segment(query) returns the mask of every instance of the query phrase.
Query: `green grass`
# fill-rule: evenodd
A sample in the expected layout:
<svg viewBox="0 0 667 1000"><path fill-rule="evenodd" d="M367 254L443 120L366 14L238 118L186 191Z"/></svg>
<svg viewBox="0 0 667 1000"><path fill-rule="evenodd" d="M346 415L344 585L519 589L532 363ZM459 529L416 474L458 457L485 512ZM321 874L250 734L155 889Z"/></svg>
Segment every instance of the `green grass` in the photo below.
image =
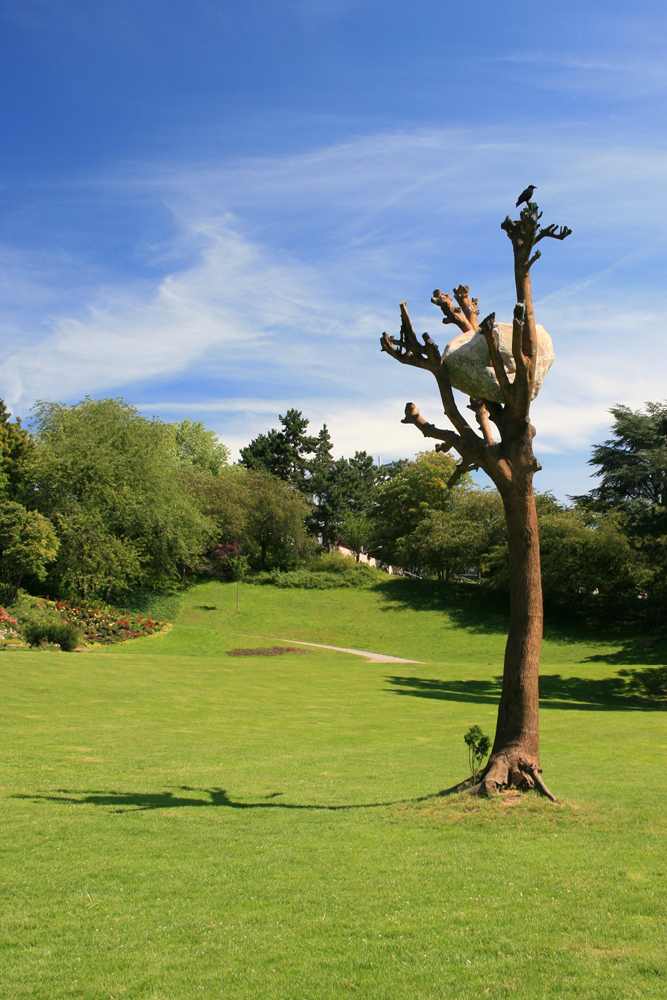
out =
<svg viewBox="0 0 667 1000"><path fill-rule="evenodd" d="M279 998L283 1000L353 996L391 1000L499 998L611 1000L667 996L667 813L664 790L667 737L665 712L623 694L615 677L622 666L661 663L662 650L638 640L551 631L543 652L542 754L546 780L561 800L555 806L531 796L491 801L437 797L438 790L465 776L467 753L462 734L474 722L493 733L504 642L502 612L481 609L477 588L464 588L446 602L427 586L395 579L374 590L298 590L242 585L240 616L235 613L235 585L206 584L188 592L170 633L81 654L23 651L1 653L2 818L0 996L10 998ZM410 665L378 664L321 650L272 658L227 658L226 648L272 645L276 637L353 646L424 661Z"/></svg>

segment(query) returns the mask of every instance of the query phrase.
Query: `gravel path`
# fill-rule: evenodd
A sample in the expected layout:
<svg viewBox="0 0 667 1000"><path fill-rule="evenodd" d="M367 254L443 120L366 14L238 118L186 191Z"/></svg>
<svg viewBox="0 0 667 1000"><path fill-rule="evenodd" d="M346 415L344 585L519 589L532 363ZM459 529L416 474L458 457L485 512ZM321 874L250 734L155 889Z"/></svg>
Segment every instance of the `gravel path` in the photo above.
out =
<svg viewBox="0 0 667 1000"><path fill-rule="evenodd" d="M422 663L423 661L401 658L384 654L360 650L355 648L341 647L330 645L306 642L278 637L256 636L246 636L256 638L269 639L273 641L280 641L296 645L300 645L326 649L364 657L370 662L387 663Z"/></svg>

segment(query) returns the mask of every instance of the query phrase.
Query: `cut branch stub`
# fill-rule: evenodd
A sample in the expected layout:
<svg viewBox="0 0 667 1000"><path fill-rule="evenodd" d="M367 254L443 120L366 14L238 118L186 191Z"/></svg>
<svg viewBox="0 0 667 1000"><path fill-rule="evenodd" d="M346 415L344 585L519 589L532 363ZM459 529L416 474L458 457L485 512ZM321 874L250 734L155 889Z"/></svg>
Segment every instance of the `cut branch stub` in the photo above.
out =
<svg viewBox="0 0 667 1000"><path fill-rule="evenodd" d="M513 314L512 337L512 353L516 368L520 376L522 384L526 383L528 368L528 362L523 353L523 333L525 317L525 303L519 303L515 306ZM529 393L526 391L527 398Z"/></svg>
<svg viewBox="0 0 667 1000"><path fill-rule="evenodd" d="M455 298L461 310L462 310L470 324L470 328L475 329L478 324L478 298L469 298L469 286L460 285L452 291Z"/></svg>
<svg viewBox="0 0 667 1000"><path fill-rule="evenodd" d="M480 329L486 341L492 365L504 402L511 402L512 396L512 390L503 358L500 352L500 337L495 330L495 313L491 313L480 323Z"/></svg>
<svg viewBox="0 0 667 1000"><path fill-rule="evenodd" d="M419 410L414 403L408 402L405 407L405 415L401 422L405 424L413 424L421 431L424 436L437 439L445 443L446 447L444 450L448 450L454 447L460 451L460 437L455 432L438 428L434 425L426 421L421 415Z"/></svg>
<svg viewBox="0 0 667 1000"><path fill-rule="evenodd" d="M468 295L468 286L460 286L453 292L458 302L464 301L469 312L470 316L466 312L461 304L455 305L450 295L442 293L438 288L433 293L431 302L440 308L444 317L442 321L445 324L456 324L462 331L475 330L477 323L477 299L469 300ZM473 314L475 318L474 322L470 318ZM457 293L462 293L459 299Z"/></svg>
<svg viewBox="0 0 667 1000"><path fill-rule="evenodd" d="M490 424L490 417L489 410L485 401L481 399L475 399L471 397L468 408L474 412L484 440L485 444L491 446L496 443L494 439Z"/></svg>

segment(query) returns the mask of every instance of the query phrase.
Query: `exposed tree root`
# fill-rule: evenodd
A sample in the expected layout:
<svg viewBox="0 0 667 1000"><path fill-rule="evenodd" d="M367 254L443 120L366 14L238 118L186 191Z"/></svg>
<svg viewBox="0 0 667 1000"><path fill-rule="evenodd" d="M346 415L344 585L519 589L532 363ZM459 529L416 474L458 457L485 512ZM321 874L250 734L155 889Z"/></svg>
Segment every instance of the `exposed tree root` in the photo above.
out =
<svg viewBox="0 0 667 1000"><path fill-rule="evenodd" d="M468 778L441 792L442 796L465 790L469 794L484 797L500 793L503 789L515 788L522 790L534 789L554 803L556 798L543 781L541 768L533 762L521 756L514 756L509 760L500 753L490 759L478 783L472 786L472 779Z"/></svg>

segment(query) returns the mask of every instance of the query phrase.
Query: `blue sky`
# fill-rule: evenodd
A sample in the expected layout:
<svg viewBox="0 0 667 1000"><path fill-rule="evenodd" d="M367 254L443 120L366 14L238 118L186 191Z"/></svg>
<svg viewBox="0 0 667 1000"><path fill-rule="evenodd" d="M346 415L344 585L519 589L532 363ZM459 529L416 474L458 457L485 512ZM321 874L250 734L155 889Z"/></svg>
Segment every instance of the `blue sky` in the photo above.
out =
<svg viewBox="0 0 667 1000"><path fill-rule="evenodd" d="M277 422L278 413L297 405L316 427L328 422L338 455L365 448L383 460L412 455L425 444L414 428L399 424L408 398L437 423L441 410L427 373L409 371L379 353L379 334L398 327L398 303L405 298L418 329L430 331L441 345L450 337L429 300L433 289L468 283L483 309L507 320L513 307L511 247L499 225L526 184L533 183L546 221L570 225L575 232L564 244L550 243L532 273L537 316L554 338L556 361L534 406L535 447L544 468L535 484L563 496L588 489L590 444L607 436L613 403L636 405L667 396L666 262L667 196L665 4L576 3L275 0L271 2L24 0L0 3L0 343L0 393L24 420L37 397L73 402L85 396L117 395L165 419L203 419L234 449Z"/></svg>

